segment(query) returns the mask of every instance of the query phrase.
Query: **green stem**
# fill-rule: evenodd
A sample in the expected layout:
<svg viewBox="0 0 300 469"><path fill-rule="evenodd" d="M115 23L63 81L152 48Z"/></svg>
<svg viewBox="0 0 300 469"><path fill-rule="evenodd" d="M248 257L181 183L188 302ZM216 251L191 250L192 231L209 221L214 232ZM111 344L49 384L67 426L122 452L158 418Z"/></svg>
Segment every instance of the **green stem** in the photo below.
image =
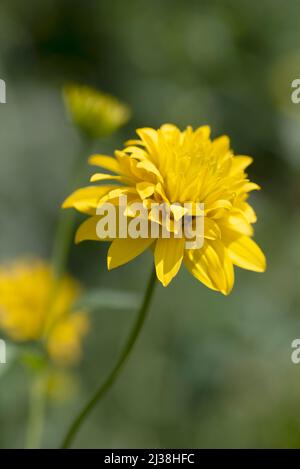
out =
<svg viewBox="0 0 300 469"><path fill-rule="evenodd" d="M71 425L61 446L62 449L69 448L79 429L88 415L95 406L113 385L120 373L127 360L132 349L135 344L146 318L149 310L149 306L152 298L156 281L156 273L154 267L145 293L145 295L132 329L127 340L115 365L103 383L95 393L87 404L83 408Z"/></svg>
<svg viewBox="0 0 300 469"><path fill-rule="evenodd" d="M69 211L61 211L55 236L52 257L52 261L55 278L59 281L66 268L69 252L71 247L74 228L76 221L76 212L68 210ZM74 166L71 177L71 183L68 188L70 192L81 183L82 178L82 174L85 174L86 161L86 157L92 143L91 140L85 139L82 138L82 144L78 156L74 162Z"/></svg>
<svg viewBox="0 0 300 469"><path fill-rule="evenodd" d="M29 411L27 431L26 438L26 449L38 449L40 446L42 436L44 419L45 405L45 392L43 379L39 378L31 383L30 396Z"/></svg>

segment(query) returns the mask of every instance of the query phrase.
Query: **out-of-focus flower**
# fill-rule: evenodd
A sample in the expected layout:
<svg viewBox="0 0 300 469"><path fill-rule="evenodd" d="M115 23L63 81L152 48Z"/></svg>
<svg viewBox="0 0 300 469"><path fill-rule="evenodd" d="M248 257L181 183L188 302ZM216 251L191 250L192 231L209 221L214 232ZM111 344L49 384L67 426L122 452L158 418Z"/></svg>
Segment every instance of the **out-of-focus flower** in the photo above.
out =
<svg viewBox="0 0 300 469"><path fill-rule="evenodd" d="M86 315L76 313L78 314L73 314L58 321L49 334L47 345L48 352L53 359L60 363L68 363L76 361L81 357L81 347L82 337L88 332L88 320Z"/></svg>
<svg viewBox="0 0 300 469"><path fill-rule="evenodd" d="M89 240L99 240L97 226L101 216L97 210L103 204L109 202L116 205L123 213L123 208L119 206L121 195L126 195L128 203L124 213L128 217L133 217L129 206L138 201L150 209L148 213L148 222L153 222L151 208L152 204L162 203L170 207L187 203L191 203L190 224L194 223L196 210L200 202L204 204L204 222L203 245L197 249L187 249L185 236L177 237L171 227L166 227L170 232L170 237L140 238L112 236L107 240L112 241L108 253L108 268L112 269L130 261L149 247L153 248L157 276L163 285L167 286L179 270L182 262L193 275L208 287L228 295L234 284L234 265L258 272L264 271L266 266L265 256L257 245L251 238L253 234L252 224L256 221L255 212L248 202L249 192L260 187L248 179L245 170L252 162L252 158L233 154L228 136L224 136L214 139L210 139L210 129L207 125L194 130L189 126L182 133L175 125L167 124L158 129L146 128L136 130L140 140L130 140L122 151L115 151L115 158L99 155L95 155L90 158L90 163L116 173L116 177L106 173L98 173L92 176L92 181L113 181L116 185L108 185L92 186L77 190L64 203L64 208L73 207L92 216L80 226L76 236L76 241ZM185 215L179 208L176 213L179 218ZM157 219L157 223L164 224L164 219Z"/></svg>
<svg viewBox="0 0 300 469"><path fill-rule="evenodd" d="M76 379L73 373L69 373L69 372L65 370L55 369L51 369L44 379L44 392L47 397L51 400L64 402L66 400L70 400L71 397L77 393L79 384Z"/></svg>
<svg viewBox="0 0 300 469"><path fill-rule="evenodd" d="M0 328L13 340L17 342L36 341L42 343L48 352L51 359L57 364L63 366L77 362L81 354L81 342L88 329L88 318L85 312L73 312L73 306L80 293L80 288L77 282L69 276L64 276L55 288L55 294L52 295L55 283L51 267L45 262L38 260L25 260L16 262L0 267Z"/></svg>
<svg viewBox="0 0 300 469"><path fill-rule="evenodd" d="M100 138L111 134L128 121L130 117L130 111L127 106L114 97L96 90L90 87L82 85L74 85L70 84L65 86L63 90L65 103L70 116L74 124L86 135L91 138Z"/></svg>

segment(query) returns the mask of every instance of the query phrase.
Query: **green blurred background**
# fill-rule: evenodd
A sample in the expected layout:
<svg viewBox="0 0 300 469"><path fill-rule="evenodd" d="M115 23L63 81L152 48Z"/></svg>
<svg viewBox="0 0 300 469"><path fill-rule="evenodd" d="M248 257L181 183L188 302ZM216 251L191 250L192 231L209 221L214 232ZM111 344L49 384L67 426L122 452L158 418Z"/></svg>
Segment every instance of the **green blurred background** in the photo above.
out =
<svg viewBox="0 0 300 469"><path fill-rule="evenodd" d="M111 392L87 420L75 443L75 447L201 447L300 447L300 367L291 363L291 341L300 336L300 185L300 105L291 104L291 81L300 76L300 45L299 36L300 4L298 0L262 0L258 3L248 0L144 0L79 1L71 0L2 0L0 7L0 77L7 82L7 105L0 105L0 260L4 261L32 254L49 259L61 202L68 193L67 183L73 158L78 151L78 136L67 120L61 97L61 86L69 80L90 84L118 96L132 107L134 119L114 137L98 143L94 150L110 152L133 134L135 128L171 122L180 126L210 124L215 136L225 133L231 136L235 153L254 155L255 162L249 171L251 178L263 186L263 191L251 197L258 214L255 238L267 254L268 270L264 275L237 270L235 288L229 297L210 291L182 269L169 288L158 287L147 324L126 369ZM86 400L113 364L134 317L134 310L101 308L92 317L93 327L85 342L84 358L77 370L78 391L65 402L48 405L43 447L56 447L76 411ZM115 288L142 293L153 262L149 253L110 274L106 269L106 243L84 243L71 249L70 271L87 286ZM22 447L27 413L27 376L18 365L9 368L0 381L0 447Z"/></svg>

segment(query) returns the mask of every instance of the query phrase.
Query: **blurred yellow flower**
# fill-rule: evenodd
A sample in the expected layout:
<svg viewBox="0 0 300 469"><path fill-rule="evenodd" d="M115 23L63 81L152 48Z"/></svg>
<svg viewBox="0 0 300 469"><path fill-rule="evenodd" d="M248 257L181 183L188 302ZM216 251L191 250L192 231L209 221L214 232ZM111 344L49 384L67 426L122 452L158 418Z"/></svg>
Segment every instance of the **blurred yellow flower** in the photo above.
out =
<svg viewBox="0 0 300 469"><path fill-rule="evenodd" d="M76 394L78 390L78 383L73 373L69 373L68 371L59 369L51 369L48 373L44 378L43 386L44 386L43 391L47 397L53 401L59 401L63 402L68 400Z"/></svg>
<svg viewBox="0 0 300 469"><path fill-rule="evenodd" d="M109 202L116 205L120 209L120 195L127 195L128 205L124 213L130 218L130 205L138 201L151 208L151 204L162 203L172 206L190 203L192 208L188 214L192 225L195 220L195 210L199 203L204 203L204 220L203 245L197 249L187 249L184 237L177 238L171 228L169 240L159 236L157 239L112 236L108 256L108 268L112 269L130 261L149 247L153 249L157 276L163 285L167 286L179 270L182 262L193 275L208 287L228 295L234 284L234 265L258 272L264 271L266 267L265 255L251 238L253 234L252 224L256 221L255 212L248 202L249 192L260 187L248 179L245 170L252 162L252 158L248 156L234 155L230 147L230 142L227 136L211 139L209 126L203 126L194 130L189 126L182 132L175 125L167 124L158 129L144 128L136 130L140 139L128 141L123 151L115 151L115 158L102 155L95 155L90 158L90 163L99 166L116 174L98 173L91 177L91 181L109 181L110 185L91 186L75 191L64 203L63 208L73 207L82 212L91 215L77 230L76 241L89 240L99 240L97 226L101 217L96 210L103 204ZM182 217L184 212L177 210L177 216ZM152 214L151 209L148 216L151 221ZM158 223L162 224L163 220L157 219Z"/></svg>
<svg viewBox="0 0 300 469"><path fill-rule="evenodd" d="M43 343L51 359L61 366L75 363L81 356L81 342L88 329L88 318L85 312L73 312L72 308L80 293L80 288L77 282L68 276L64 276L55 289L55 295L51 298L54 286L54 279L50 265L40 260L25 260L16 262L0 267L0 328L13 340L18 342L33 341L39 341Z"/></svg>
<svg viewBox="0 0 300 469"><path fill-rule="evenodd" d="M81 346L82 336L86 334L88 330L88 322L86 314L73 314L59 320L51 330L48 338L47 347L50 356L59 363L71 363L75 361L78 361L81 355Z"/></svg>
<svg viewBox="0 0 300 469"><path fill-rule="evenodd" d="M84 134L91 138L100 138L111 134L128 121L130 117L130 110L126 105L120 102L114 97L96 90L90 87L82 85L73 85L72 84L64 86L63 93L66 107L73 122Z"/></svg>

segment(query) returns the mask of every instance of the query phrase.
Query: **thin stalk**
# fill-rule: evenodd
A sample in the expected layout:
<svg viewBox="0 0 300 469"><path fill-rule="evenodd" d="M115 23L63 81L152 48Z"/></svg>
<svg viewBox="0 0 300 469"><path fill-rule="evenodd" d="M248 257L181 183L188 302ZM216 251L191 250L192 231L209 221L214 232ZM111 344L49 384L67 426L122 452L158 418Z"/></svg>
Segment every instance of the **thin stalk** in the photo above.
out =
<svg viewBox="0 0 300 469"><path fill-rule="evenodd" d="M149 306L153 295L156 282L156 275L155 268L153 268L145 293L144 298L134 323L127 340L115 365L105 380L89 401L80 412L71 425L65 437L61 446L62 449L69 448L84 421L92 410L110 389L118 377L126 362L139 336L149 311Z"/></svg>
<svg viewBox="0 0 300 469"><path fill-rule="evenodd" d="M30 393L29 410L27 431L26 438L26 449L36 449L40 448L42 436L44 422L45 406L45 393L43 376L41 380L40 376L37 380L36 378L31 385Z"/></svg>

